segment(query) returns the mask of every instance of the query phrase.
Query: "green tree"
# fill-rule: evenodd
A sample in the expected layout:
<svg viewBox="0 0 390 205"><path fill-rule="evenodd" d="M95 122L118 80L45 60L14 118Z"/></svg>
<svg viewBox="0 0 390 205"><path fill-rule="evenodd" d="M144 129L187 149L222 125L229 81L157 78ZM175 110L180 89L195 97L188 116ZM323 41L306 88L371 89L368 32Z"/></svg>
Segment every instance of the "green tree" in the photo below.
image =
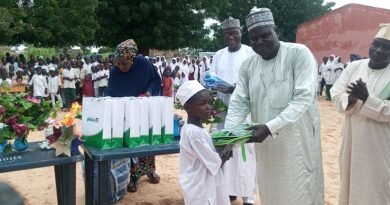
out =
<svg viewBox="0 0 390 205"><path fill-rule="evenodd" d="M150 0L99 0L100 2L97 14L100 27L96 36L96 41L98 45L116 46L120 42L129 38L133 38L139 46L141 51L145 52L148 48L167 49L173 49L181 47L196 47L202 43L204 36L209 32L203 28L204 20L207 14L206 9L206 4L211 1L201 0L162 0L158 1Z"/></svg>
<svg viewBox="0 0 390 205"><path fill-rule="evenodd" d="M96 11L99 0L16 0L1 0L0 6L0 37L6 36L0 40L3 43L20 43L24 42L33 44L37 46L59 46L82 45L87 45L93 43L98 24L96 16ZM1 32L5 30L6 32Z"/></svg>
<svg viewBox="0 0 390 205"><path fill-rule="evenodd" d="M15 2L15 0L1 0L0 3L0 44L9 44L17 42L14 37L21 32L22 32L25 27L25 25L22 19L26 17L27 16L24 10L19 8L19 7Z"/></svg>
<svg viewBox="0 0 390 205"><path fill-rule="evenodd" d="M86 45L92 43L97 29L98 29L98 25L95 12L98 4L98 0L48 0L34 0L32 6L25 7L28 17L24 19L27 25L27 29L22 33L20 35L20 40L40 46L59 46L82 45Z"/></svg>
<svg viewBox="0 0 390 205"><path fill-rule="evenodd" d="M241 24L244 32L243 39L243 43L248 43L247 30L245 24L245 18L249 13L249 12L254 6L270 8L273 14L275 22L279 29L279 39L285 41L294 42L298 25L304 22L318 17L331 10L335 3L333 2L324 3L324 0L214 0L212 8L214 8L209 12L214 16L211 16L221 21L222 21L230 16L240 19ZM216 34L221 34L221 28L214 28ZM224 44L219 44L221 49ZM217 39L216 38L215 41L222 42Z"/></svg>
<svg viewBox="0 0 390 205"><path fill-rule="evenodd" d="M148 48L165 49L172 49L188 47L193 48L201 48L205 50L216 50L223 47L223 43L220 26L214 25L210 27L214 32L214 38L207 37L210 30L203 28L205 18L214 18L221 21L230 16L240 19L242 25L245 25L245 17L253 6L270 8L273 12L276 23L280 30L280 39L286 41L295 41L296 28L299 24L317 17L330 10L334 3L328 3L324 4L324 0L188 0L89 0L0 0L0 43L30 43L36 46L47 46L66 47L72 45L82 45L86 46L94 44L103 46L114 47L121 41L132 38L138 43L140 50L147 54ZM247 39L246 28L244 27L243 43L248 43Z"/></svg>

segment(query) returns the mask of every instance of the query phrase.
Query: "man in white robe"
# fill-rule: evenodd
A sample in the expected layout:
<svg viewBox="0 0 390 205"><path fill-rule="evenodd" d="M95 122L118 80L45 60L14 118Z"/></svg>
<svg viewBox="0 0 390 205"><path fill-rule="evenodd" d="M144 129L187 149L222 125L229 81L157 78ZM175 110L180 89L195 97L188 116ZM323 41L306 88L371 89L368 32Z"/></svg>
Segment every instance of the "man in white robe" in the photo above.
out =
<svg viewBox="0 0 390 205"><path fill-rule="evenodd" d="M336 56L333 54L331 54L327 63L326 63L324 75L325 82L326 88L326 100L331 100L330 90L332 87L335 81L336 59L335 61Z"/></svg>
<svg viewBox="0 0 390 205"><path fill-rule="evenodd" d="M326 65L329 58L326 56L323 57L323 62L321 64L319 68L319 72L318 76L319 86L318 91L320 96L322 96L324 85L325 87L325 82L324 75L326 71Z"/></svg>
<svg viewBox="0 0 390 205"><path fill-rule="evenodd" d="M223 34L224 40L227 45L228 46L216 52L212 66L212 70L220 78L233 86L233 87L217 87L218 92L217 97L223 101L225 105L229 106L230 97L234 90L234 86L236 84L240 67L243 61L249 57L253 56L255 54L251 47L241 44L241 40L242 32L239 20L230 17L222 22ZM243 162L241 147L233 148L233 158L227 161L224 167L224 171L226 178L226 182L231 200L235 200L236 196L241 196L243 199L244 205L254 204L256 195L256 159L254 149L254 144L245 144L245 148L247 159ZM224 129L224 123L219 123L216 129ZM226 115L226 113L221 113L223 119Z"/></svg>
<svg viewBox="0 0 390 205"><path fill-rule="evenodd" d="M337 57L336 60L337 63L335 64L334 77L334 82L336 82L341 75L344 69L344 64L341 62L341 60L342 62L341 57Z"/></svg>
<svg viewBox="0 0 390 205"><path fill-rule="evenodd" d="M390 204L390 24L386 24L381 26L369 49L369 53L370 59L354 61L349 64L331 90L332 99L338 111L345 114L345 119L342 134L343 139L340 156L340 174L341 178L339 200L339 205L381 205Z"/></svg>
<svg viewBox="0 0 390 205"><path fill-rule="evenodd" d="M316 99L317 79L317 63L313 55L306 46L294 43L287 43L279 41L276 33L276 29L271 11L267 8L253 8L246 18L250 42L253 49L257 54L244 61L239 71L238 82L231 98L225 126L231 128L246 118L247 114L251 113L252 121L258 125L253 126L254 133L252 139L255 145L257 164L257 181L262 205L324 205L324 188L320 136L320 126L319 111Z"/></svg>

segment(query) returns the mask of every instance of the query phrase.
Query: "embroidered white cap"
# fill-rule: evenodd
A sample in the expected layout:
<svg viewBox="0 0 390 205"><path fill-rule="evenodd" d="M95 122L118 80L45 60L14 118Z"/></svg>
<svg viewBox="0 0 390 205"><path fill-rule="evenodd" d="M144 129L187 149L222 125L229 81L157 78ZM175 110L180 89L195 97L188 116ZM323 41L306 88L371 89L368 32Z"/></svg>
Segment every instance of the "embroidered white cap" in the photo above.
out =
<svg viewBox="0 0 390 205"><path fill-rule="evenodd" d="M227 18L229 19L225 19L222 23L222 29L227 30L225 29L237 28L241 28L240 25L240 21L237 19L235 19L231 17Z"/></svg>
<svg viewBox="0 0 390 205"><path fill-rule="evenodd" d="M375 37L376 38L382 38L388 40L390 40L390 23L386 23L385 25L384 23L379 25L379 29Z"/></svg>
<svg viewBox="0 0 390 205"><path fill-rule="evenodd" d="M253 29L253 28L267 26L275 26L273 15L270 9L266 8L261 8L253 7L250 12L247 16L246 19L246 23L248 30L249 31Z"/></svg>
<svg viewBox="0 0 390 205"><path fill-rule="evenodd" d="M193 96L200 91L205 90L205 88L196 80L191 80L183 83L179 88L176 94L176 98L180 101L181 105L183 105Z"/></svg>

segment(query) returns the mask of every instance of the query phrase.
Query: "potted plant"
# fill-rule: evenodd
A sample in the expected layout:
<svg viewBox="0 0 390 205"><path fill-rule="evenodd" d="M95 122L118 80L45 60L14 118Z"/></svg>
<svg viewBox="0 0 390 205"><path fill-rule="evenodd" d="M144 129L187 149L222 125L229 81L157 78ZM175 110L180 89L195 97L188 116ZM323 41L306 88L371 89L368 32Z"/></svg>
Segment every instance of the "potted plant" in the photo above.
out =
<svg viewBox="0 0 390 205"><path fill-rule="evenodd" d="M39 130L43 130L46 125L47 127L47 120L50 116L55 117L56 109L52 108L50 103L46 101L36 98L24 93L20 94L14 94L6 93L0 96L0 144L6 144L8 145L2 150L0 145L0 151L10 151L12 150L10 143L7 143L8 140L14 140L13 148L17 151L22 151L28 148L28 143L26 139L30 131Z"/></svg>
<svg viewBox="0 0 390 205"><path fill-rule="evenodd" d="M56 148L56 157L63 154L67 156L77 155L81 153L78 151L78 146L84 142L80 140L80 136L74 133L75 123L75 119L81 119L81 106L76 102L74 102L71 107L70 111L65 114L61 122L54 120L52 122L52 130L53 130L52 134L46 137L48 141L48 146Z"/></svg>

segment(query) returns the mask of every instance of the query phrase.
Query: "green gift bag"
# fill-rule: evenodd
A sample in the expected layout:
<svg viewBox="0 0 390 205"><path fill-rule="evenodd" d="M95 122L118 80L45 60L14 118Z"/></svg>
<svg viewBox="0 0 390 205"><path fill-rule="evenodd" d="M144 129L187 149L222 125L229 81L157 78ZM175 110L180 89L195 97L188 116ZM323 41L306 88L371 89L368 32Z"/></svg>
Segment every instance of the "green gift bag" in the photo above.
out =
<svg viewBox="0 0 390 205"><path fill-rule="evenodd" d="M112 121L111 119L112 124L112 128L111 147L114 148L119 148L123 147L123 136L124 132L125 114L124 109L125 111L125 102L123 98L112 98L111 100L110 98L112 109Z"/></svg>
<svg viewBox="0 0 390 205"><path fill-rule="evenodd" d="M173 133L174 113L174 109L173 98L171 97L164 97L161 99L162 111L161 109L162 117L162 124L161 128L162 140L161 140L163 144L172 144L173 142Z"/></svg>
<svg viewBox="0 0 390 205"><path fill-rule="evenodd" d="M150 130L150 144L154 145L159 144L161 144L161 128L162 122L161 124L162 118L162 108L162 98L160 97L152 97L148 99L149 101L149 125L151 129Z"/></svg>
<svg viewBox="0 0 390 205"><path fill-rule="evenodd" d="M141 97L143 98L139 98L140 102L140 141L139 145L142 146L151 144L150 143L150 135L152 131L152 128L149 122L149 101L148 97Z"/></svg>
<svg viewBox="0 0 390 205"><path fill-rule="evenodd" d="M130 98L125 101L125 112L124 139L124 143L125 147L139 147L142 142L140 135L140 129L141 122L140 124L141 115L140 117L141 112L141 108L140 101L138 98Z"/></svg>
<svg viewBox="0 0 390 205"><path fill-rule="evenodd" d="M98 98L85 97L83 100L82 123L82 138L85 142L86 145L102 149L107 149L111 148L111 129L112 121L111 123L112 117L112 106L111 101L106 98Z"/></svg>

